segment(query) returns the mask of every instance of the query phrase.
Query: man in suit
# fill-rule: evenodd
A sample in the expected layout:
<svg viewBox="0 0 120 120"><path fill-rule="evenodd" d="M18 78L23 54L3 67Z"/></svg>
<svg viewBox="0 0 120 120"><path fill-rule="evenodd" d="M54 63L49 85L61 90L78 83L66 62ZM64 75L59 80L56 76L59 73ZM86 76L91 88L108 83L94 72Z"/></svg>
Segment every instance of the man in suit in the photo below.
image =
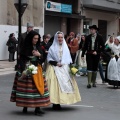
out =
<svg viewBox="0 0 120 120"><path fill-rule="evenodd" d="M18 51L18 56L20 54L22 47L23 49L24 41L28 33L33 30L34 26L32 24L28 23L27 24L27 31L26 32L21 34L21 38L19 42L18 47L19 48Z"/></svg>
<svg viewBox="0 0 120 120"><path fill-rule="evenodd" d="M21 34L21 39L19 40L18 49L18 65L15 67L18 67L14 69L19 69L20 71L20 73L23 69L23 61L25 61L21 59L20 55L22 50L24 46L24 42L27 35L30 31L32 31L34 26L32 24L28 23L27 24L27 31L26 32Z"/></svg>
<svg viewBox="0 0 120 120"><path fill-rule="evenodd" d="M103 49L104 51L104 42L102 36L98 34L98 30L99 30L96 25L93 25L89 27L90 31L91 34L86 37L85 46L84 44L82 55L82 59L84 59L85 52L86 54L87 68L88 74L88 83L87 88L91 88L91 83L93 87L96 87L96 77L97 73L98 65L100 58L100 54Z"/></svg>
<svg viewBox="0 0 120 120"><path fill-rule="evenodd" d="M75 37L75 33L74 32L70 32L68 39L66 41L68 45L70 52L73 63L75 62L76 55L76 51L77 52L79 47L78 42L78 41Z"/></svg>

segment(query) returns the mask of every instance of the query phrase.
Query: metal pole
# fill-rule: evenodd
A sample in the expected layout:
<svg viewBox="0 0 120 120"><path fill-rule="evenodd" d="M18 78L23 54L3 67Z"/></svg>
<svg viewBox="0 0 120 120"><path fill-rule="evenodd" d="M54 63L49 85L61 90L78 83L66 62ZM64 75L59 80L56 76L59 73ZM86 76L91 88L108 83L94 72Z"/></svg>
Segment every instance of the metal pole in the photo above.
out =
<svg viewBox="0 0 120 120"><path fill-rule="evenodd" d="M19 0L19 15L18 13L19 17L18 15L19 19L19 22L18 20L19 24L19 33L18 31L19 35L19 39L17 40L20 40L21 36L21 19L22 13L21 9L22 5L21 0Z"/></svg>
<svg viewBox="0 0 120 120"><path fill-rule="evenodd" d="M17 64L15 70L17 70L19 66L19 60L18 56L19 44L21 37L21 18L22 14L21 7L22 5L21 0L19 0L18 3L18 41L17 54Z"/></svg>

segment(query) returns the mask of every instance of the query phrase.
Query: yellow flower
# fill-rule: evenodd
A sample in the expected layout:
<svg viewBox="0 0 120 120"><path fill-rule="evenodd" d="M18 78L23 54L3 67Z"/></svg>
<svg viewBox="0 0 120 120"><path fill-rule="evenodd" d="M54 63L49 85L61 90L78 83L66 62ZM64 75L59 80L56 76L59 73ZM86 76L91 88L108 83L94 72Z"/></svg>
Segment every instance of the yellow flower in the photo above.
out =
<svg viewBox="0 0 120 120"><path fill-rule="evenodd" d="M71 71L74 75L75 74L78 72L78 68L77 70L74 66L73 68L72 66Z"/></svg>

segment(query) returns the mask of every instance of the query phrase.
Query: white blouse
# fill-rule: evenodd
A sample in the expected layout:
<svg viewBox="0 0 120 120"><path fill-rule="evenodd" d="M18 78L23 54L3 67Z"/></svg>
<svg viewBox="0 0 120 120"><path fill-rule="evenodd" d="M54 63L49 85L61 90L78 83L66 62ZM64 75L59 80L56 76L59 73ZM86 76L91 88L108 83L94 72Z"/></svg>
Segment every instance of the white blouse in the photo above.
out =
<svg viewBox="0 0 120 120"><path fill-rule="evenodd" d="M119 58L120 54L120 44L118 45L113 44L111 47L112 50L115 56L116 54Z"/></svg>

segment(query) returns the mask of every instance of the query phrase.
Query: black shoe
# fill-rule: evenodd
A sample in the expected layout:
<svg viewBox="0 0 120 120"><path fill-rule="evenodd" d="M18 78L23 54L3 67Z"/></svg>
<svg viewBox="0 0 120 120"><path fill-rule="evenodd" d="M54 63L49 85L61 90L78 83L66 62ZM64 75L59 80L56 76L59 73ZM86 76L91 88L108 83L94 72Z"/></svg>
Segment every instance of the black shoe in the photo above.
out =
<svg viewBox="0 0 120 120"><path fill-rule="evenodd" d="M40 109L39 112L39 113L44 114L46 113L44 111Z"/></svg>
<svg viewBox="0 0 120 120"><path fill-rule="evenodd" d="M53 110L57 110L57 104L53 104L52 108Z"/></svg>
<svg viewBox="0 0 120 120"><path fill-rule="evenodd" d="M96 87L96 84L93 84L93 87Z"/></svg>
<svg viewBox="0 0 120 120"><path fill-rule="evenodd" d="M87 88L91 88L91 85L89 84L88 83Z"/></svg>
<svg viewBox="0 0 120 120"><path fill-rule="evenodd" d="M38 106L36 109L35 107L35 115L42 116L42 114L45 114L44 110L43 112Z"/></svg>
<svg viewBox="0 0 120 120"><path fill-rule="evenodd" d="M60 104L57 104L58 111L59 110L63 109L62 108Z"/></svg>
<svg viewBox="0 0 120 120"><path fill-rule="evenodd" d="M53 105L52 109L55 110L61 110L62 109L60 105L61 104L53 104Z"/></svg>
<svg viewBox="0 0 120 120"><path fill-rule="evenodd" d="M24 107L23 109L23 113L27 113L27 107Z"/></svg>

